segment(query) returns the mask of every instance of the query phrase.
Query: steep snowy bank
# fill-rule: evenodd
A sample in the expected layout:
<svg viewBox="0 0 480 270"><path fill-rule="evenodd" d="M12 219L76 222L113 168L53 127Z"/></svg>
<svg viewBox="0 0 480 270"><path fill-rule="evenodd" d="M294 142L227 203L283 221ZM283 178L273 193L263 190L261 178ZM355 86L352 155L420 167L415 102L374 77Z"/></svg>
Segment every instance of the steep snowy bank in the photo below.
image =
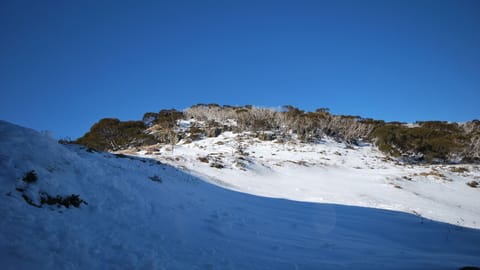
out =
<svg viewBox="0 0 480 270"><path fill-rule="evenodd" d="M104 153L92 153L75 146L63 146L31 130L0 122L0 210L2 214L0 221L0 258L2 269L272 269L457 269L463 265L480 265L480 231L425 219L414 215L370 208L303 202L255 196L221 188L173 167L145 159L136 159ZM88 204L68 208L44 204L40 208L28 204L22 195L26 196L39 206L41 194L64 197L75 193ZM28 183L22 180L30 170L35 170L38 180Z"/></svg>

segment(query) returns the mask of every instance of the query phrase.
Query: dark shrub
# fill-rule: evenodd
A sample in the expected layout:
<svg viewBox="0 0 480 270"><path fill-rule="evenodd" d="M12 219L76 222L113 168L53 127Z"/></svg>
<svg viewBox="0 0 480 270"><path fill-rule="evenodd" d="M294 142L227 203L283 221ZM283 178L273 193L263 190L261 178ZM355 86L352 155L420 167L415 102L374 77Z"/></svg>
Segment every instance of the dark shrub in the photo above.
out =
<svg viewBox="0 0 480 270"><path fill-rule="evenodd" d="M470 181L472 182L468 182L467 185L473 188L477 188L479 185L480 184L476 181Z"/></svg>
<svg viewBox="0 0 480 270"><path fill-rule="evenodd" d="M82 203L87 204L84 200L80 199L80 196L75 194L70 195L65 197L59 196L61 195L51 196L46 193L41 193L41 204L55 205L60 206L66 206L64 207L68 208L71 206L78 208Z"/></svg>
<svg viewBox="0 0 480 270"><path fill-rule="evenodd" d="M34 203L32 199L27 196L26 194L22 194L22 198L24 199L27 204L32 205L30 206L38 207L38 208L42 206L40 205L38 205Z"/></svg>
<svg viewBox="0 0 480 270"><path fill-rule="evenodd" d="M225 167L221 164L216 162L212 163L211 163L210 167L216 168L219 169L221 169Z"/></svg>
<svg viewBox="0 0 480 270"><path fill-rule="evenodd" d="M157 175L152 175L154 176L151 176L148 178L154 182L158 182L160 183L162 182L161 178Z"/></svg>
<svg viewBox="0 0 480 270"><path fill-rule="evenodd" d="M34 170L30 170L32 171L27 172L23 178L22 180L27 183L33 183L37 181L38 179L36 172Z"/></svg>
<svg viewBox="0 0 480 270"><path fill-rule="evenodd" d="M204 163L209 163L209 159L206 157L198 157L198 160Z"/></svg>

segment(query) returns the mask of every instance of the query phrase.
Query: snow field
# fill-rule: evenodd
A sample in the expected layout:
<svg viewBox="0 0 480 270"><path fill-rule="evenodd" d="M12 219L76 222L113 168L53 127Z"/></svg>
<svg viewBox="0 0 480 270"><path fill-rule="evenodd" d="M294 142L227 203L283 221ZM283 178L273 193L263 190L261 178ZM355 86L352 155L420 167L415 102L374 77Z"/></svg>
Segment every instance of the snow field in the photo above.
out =
<svg viewBox="0 0 480 270"><path fill-rule="evenodd" d="M224 162L226 168L218 169L196 159L195 152L202 156L205 152L194 145L177 147L171 156L162 152L159 156L179 167L195 170L194 174L154 160L87 151L81 147L60 145L36 132L0 121L0 213L0 261L3 269L276 269L457 269L466 265L480 265L480 231L426 219L416 215L373 208L266 197L230 190L249 187L281 196L282 189L273 186L270 179L263 177L266 186L256 186L252 177L250 185L239 184L255 174L267 176L272 170L279 175L284 169L283 189L292 184L287 180L296 174L294 170L305 166L289 162L278 166L268 163L261 165L250 155L245 171ZM22 186L35 203L39 203L39 191L54 195L77 194L88 203L77 208L52 205L32 206L23 199L17 188ZM21 178L32 169L38 174L38 180L27 185ZM300 189L309 178L305 175L296 185ZM224 177L238 175L237 183ZM216 185L211 184L213 177L218 177ZM231 185L228 190L218 185ZM310 169L321 169L309 164ZM206 180L200 174L208 176Z"/></svg>
<svg viewBox="0 0 480 270"><path fill-rule="evenodd" d="M227 188L256 195L310 202L324 202L378 208L413 213L431 219L467 227L480 228L480 190L466 185L471 181L480 181L480 169L478 165L404 165L389 159L371 145L348 147L344 144L328 139L316 144L287 143L283 144L261 141L246 134L234 134L229 131L216 138L208 138L190 143L176 145L172 153L170 146L151 147L147 150L138 151L125 151L131 155L152 158L182 169ZM451 171L459 167L469 170L461 173ZM221 164L222 168L211 167L215 164Z"/></svg>

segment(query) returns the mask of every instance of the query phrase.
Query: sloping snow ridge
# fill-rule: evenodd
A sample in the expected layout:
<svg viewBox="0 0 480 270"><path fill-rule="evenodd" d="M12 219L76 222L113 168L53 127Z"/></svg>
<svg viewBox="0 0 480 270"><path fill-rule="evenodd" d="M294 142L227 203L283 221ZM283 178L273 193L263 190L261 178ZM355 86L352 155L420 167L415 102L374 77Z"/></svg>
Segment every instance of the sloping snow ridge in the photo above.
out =
<svg viewBox="0 0 480 270"><path fill-rule="evenodd" d="M432 175L420 176L421 171L411 180L388 178L399 172L397 166L371 158L372 148L345 149L333 142L325 142L315 146L277 145L265 142L239 147L237 135L225 134L220 137L178 146L174 149L154 149L135 153L156 158L151 159L91 151L75 145L64 146L32 130L0 121L0 231L0 255L1 269L457 269L466 265L480 265L480 230L440 222L425 218L426 212L417 215L377 208L391 206L394 200L407 209L423 211L432 205L432 212L443 212L438 217L448 219L453 215L449 207L456 208L471 228L479 216L473 205L478 205L478 190L465 185L464 181L479 174L472 166L463 176L449 175L446 183ZM77 196L78 207L60 205L73 195ZM351 168L344 173L345 180L340 172L355 162L362 168ZM316 152L337 149L340 154L326 155ZM405 168L399 171L408 177L414 169ZM345 158L347 153L356 153L357 159ZM336 200L349 205L322 203ZM397 195L397 190L413 195ZM353 204L378 207L374 208L358 207ZM388 181L402 186L395 189ZM376 169L364 168L366 162ZM456 193L463 193L463 201ZM309 176L313 171L318 178ZM426 200L412 200L418 197Z"/></svg>

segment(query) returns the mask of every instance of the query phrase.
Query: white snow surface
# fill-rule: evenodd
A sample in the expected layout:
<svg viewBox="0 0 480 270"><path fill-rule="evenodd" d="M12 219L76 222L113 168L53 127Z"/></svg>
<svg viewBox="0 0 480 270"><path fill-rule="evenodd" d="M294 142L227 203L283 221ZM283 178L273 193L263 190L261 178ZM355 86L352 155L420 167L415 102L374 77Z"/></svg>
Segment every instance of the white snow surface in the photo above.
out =
<svg viewBox="0 0 480 270"><path fill-rule="evenodd" d="M464 182L478 176L478 168L469 165L470 170L462 174L447 173L447 168L434 167L446 175L447 181L433 176L420 176L420 172L430 172L433 168L410 168L382 161L382 155L367 145L354 150L329 141L313 145L282 145L269 142L255 142L250 145L250 139L231 134L178 146L174 149L149 149L134 153L153 159L118 156L108 153L89 152L76 145L63 146L35 131L0 121L0 255L1 269L456 269L468 265L480 265L480 230L466 227L478 227L478 189L468 187ZM39 205L41 192L61 196L77 194L88 203L76 208L43 204L40 208L28 204L22 196L26 196ZM39 179L30 184L22 180L29 170L35 170ZM214 161L224 165L222 169L209 167ZM197 159L209 154L209 164ZM234 153L239 145L244 147L243 153ZM393 209L417 213L412 214L378 208ZM412 180L402 180L402 176L409 177L415 173ZM431 217L449 223L434 221Z"/></svg>
<svg viewBox="0 0 480 270"><path fill-rule="evenodd" d="M434 220L472 228L480 228L480 189L471 187L466 184L472 181L480 182L480 165L406 165L387 158L374 146L367 144L360 146L350 146L327 139L315 144L265 142L246 134L225 133L216 138L208 138L190 143L185 143L175 146L173 153L170 146L151 147L142 151L123 151L128 154L152 158L182 169L218 185L234 190L261 196L309 202L323 202L395 210L414 214ZM220 169L211 167L212 164L220 164L224 167ZM207 158L208 162L202 162L200 158ZM462 168L464 172L454 171Z"/></svg>

